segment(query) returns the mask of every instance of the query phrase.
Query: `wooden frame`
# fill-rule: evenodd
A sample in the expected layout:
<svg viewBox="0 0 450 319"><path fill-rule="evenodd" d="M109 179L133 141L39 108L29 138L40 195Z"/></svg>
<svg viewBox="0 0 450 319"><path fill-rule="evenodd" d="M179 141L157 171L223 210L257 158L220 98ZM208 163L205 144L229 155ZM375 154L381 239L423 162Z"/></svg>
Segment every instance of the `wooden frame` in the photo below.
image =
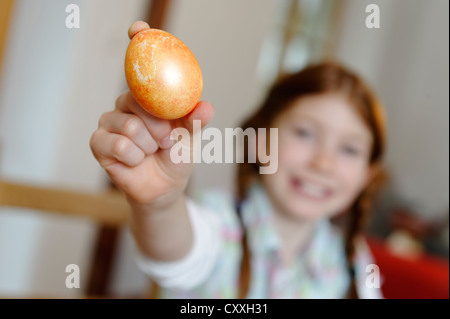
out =
<svg viewBox="0 0 450 319"><path fill-rule="evenodd" d="M152 0L149 9L147 16L147 21L151 27L151 28L162 29L164 28L167 18L168 13L170 9L171 1L169 0Z"/></svg>
<svg viewBox="0 0 450 319"><path fill-rule="evenodd" d="M85 294L89 296L107 296L106 289L110 278L119 229L126 224L128 220L129 208L124 196L117 191L113 191L96 194L42 187L30 185L9 182L0 180L0 206L16 207L32 209L38 211L61 215L88 219L100 225L99 233L96 245L92 259L88 285Z"/></svg>
<svg viewBox="0 0 450 319"><path fill-rule="evenodd" d="M128 206L123 195L115 191L105 193L95 194L86 193L57 189L40 187L22 184L0 181L0 205L27 208L59 214L90 219L95 222L111 226L122 226L127 222L128 216Z"/></svg>
<svg viewBox="0 0 450 319"><path fill-rule="evenodd" d="M14 0L0 0L0 76L2 72L3 57L6 46L6 42L7 40L10 21L13 12Z"/></svg>

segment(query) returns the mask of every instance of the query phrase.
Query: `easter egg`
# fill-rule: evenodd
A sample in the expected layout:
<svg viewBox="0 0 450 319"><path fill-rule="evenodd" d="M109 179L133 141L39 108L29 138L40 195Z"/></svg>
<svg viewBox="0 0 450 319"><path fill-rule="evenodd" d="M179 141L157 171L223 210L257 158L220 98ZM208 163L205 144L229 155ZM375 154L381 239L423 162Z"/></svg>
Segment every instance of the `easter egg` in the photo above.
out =
<svg viewBox="0 0 450 319"><path fill-rule="evenodd" d="M125 57L125 75L128 86L132 95L139 105L149 113L159 118L171 120L183 117L192 111L201 98L203 83L202 73L198 62L191 50L179 39L167 32L156 29L145 29L136 34L131 40L128 46Z"/></svg>

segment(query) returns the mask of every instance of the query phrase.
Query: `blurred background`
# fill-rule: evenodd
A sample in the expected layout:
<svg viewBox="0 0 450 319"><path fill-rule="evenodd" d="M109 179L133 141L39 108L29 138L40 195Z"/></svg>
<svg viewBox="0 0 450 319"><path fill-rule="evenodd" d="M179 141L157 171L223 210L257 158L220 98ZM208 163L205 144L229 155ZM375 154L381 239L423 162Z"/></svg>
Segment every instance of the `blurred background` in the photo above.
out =
<svg viewBox="0 0 450 319"><path fill-rule="evenodd" d="M449 2L445 0L277 0L164 0L77 0L0 0L0 296L24 296L79 297L87 295L124 297L143 296L149 291L149 280L136 268L131 255L132 241L126 226L126 207L116 203L107 177L91 154L88 142L101 114L112 109L117 95L126 90L123 63L128 42L127 29L135 20L145 20L153 27L161 28L173 34L187 44L199 61L204 77L203 98L214 104L216 113L210 125L218 128L235 127L258 106L267 89L280 73L299 70L307 64L324 59L336 59L357 72L372 85L385 105L388 122L388 147L386 165L392 177L377 205L369 229L370 234L381 239L390 252L405 267L413 267L413 261L427 260L440 269L447 269L447 276L437 278L446 285L448 299L449 202ZM219 187L234 191L234 166L230 164L196 165L189 190ZM81 277L81 289L68 289L65 284L67 264L78 264ZM380 11L380 28L366 28L366 6L377 4ZM67 28L66 20L72 12L65 10L70 3L79 6L80 28ZM60 203L52 207L51 198L59 198ZM82 212L78 216L74 211L78 204ZM108 215L108 207L118 210ZM417 268L431 272L436 268Z"/></svg>

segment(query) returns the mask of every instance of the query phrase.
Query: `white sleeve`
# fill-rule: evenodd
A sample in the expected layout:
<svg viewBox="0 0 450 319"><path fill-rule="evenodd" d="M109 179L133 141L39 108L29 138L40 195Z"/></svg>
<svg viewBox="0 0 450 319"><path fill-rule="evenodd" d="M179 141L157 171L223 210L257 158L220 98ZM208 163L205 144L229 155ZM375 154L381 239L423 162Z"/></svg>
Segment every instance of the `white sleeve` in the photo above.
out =
<svg viewBox="0 0 450 319"><path fill-rule="evenodd" d="M211 273L219 255L222 245L222 239L220 235L220 222L218 214L196 204L188 198L186 202L189 216L193 230L193 244L188 254L179 260L170 262L153 260L143 255L135 244L135 251L136 261L139 268L155 280L161 287L181 289L190 289L200 284L206 280Z"/></svg>

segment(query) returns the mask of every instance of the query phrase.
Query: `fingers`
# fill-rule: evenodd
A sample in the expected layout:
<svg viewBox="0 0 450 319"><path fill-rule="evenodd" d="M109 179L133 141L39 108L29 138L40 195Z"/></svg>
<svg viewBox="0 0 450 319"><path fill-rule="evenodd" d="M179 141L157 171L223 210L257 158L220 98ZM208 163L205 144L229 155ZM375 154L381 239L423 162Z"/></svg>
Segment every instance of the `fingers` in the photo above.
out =
<svg viewBox="0 0 450 319"><path fill-rule="evenodd" d="M184 136L184 134L180 132L180 134L177 133L178 128L186 128L191 134L190 138L182 138L180 142L184 151L189 153L189 158L185 158L188 162L193 159L191 157L197 148L198 144L194 142L193 137L194 139L195 134L200 134L200 130L193 130L199 128L194 126L194 121L197 120L201 121L201 125L200 128L202 128L210 121L214 114L214 108L210 103L205 101L200 101L191 113L180 119L174 121L173 126L176 128L173 130L174 134L173 137L175 141L179 135ZM179 168L183 169L182 165L174 163L179 163L178 160L173 161L171 151L169 154L168 150L162 153L162 157L166 159L164 162L167 169L167 171L173 171L177 172Z"/></svg>
<svg viewBox="0 0 450 319"><path fill-rule="evenodd" d="M134 36L136 34L141 31L145 29L150 29L150 28L149 24L143 21L137 21L133 23L128 30L128 35L131 40Z"/></svg>
<svg viewBox="0 0 450 319"><path fill-rule="evenodd" d="M206 126L212 118L214 114L214 109L211 103L204 101L199 102L192 112L180 119L170 121L157 118L153 116L140 107L128 90L117 98L116 103L116 113L120 113L129 116L135 116L140 120L138 129L132 126L138 126L133 120L122 117L114 117L114 123L107 124L104 129L127 136L147 154L152 154L155 146L146 144L144 140L149 138L149 135L161 149L168 149L172 147L175 142L170 136L174 128L182 127L187 128L192 134L194 127L194 121L199 120L202 127ZM141 121L150 135L140 132L142 129Z"/></svg>
<svg viewBox="0 0 450 319"><path fill-rule="evenodd" d="M145 154L140 148L127 137L123 135L108 132L102 129L98 129L91 137L90 145L94 155L102 167L107 168L108 166L119 162L131 167L137 166L144 160Z"/></svg>
<svg viewBox="0 0 450 319"><path fill-rule="evenodd" d="M170 121L157 118L153 116L140 107L134 99L129 91L120 96L116 101L116 110L120 112L129 113L134 114L140 118L151 135L161 148L164 149L171 147L173 145L173 141L169 139L172 129L172 125Z"/></svg>
<svg viewBox="0 0 450 319"><path fill-rule="evenodd" d="M108 132L123 135L127 137L132 141L147 155L152 154L157 151L159 147L157 143L151 135L141 118L136 115L116 112L108 112L103 114L99 121L99 127L100 127Z"/></svg>

